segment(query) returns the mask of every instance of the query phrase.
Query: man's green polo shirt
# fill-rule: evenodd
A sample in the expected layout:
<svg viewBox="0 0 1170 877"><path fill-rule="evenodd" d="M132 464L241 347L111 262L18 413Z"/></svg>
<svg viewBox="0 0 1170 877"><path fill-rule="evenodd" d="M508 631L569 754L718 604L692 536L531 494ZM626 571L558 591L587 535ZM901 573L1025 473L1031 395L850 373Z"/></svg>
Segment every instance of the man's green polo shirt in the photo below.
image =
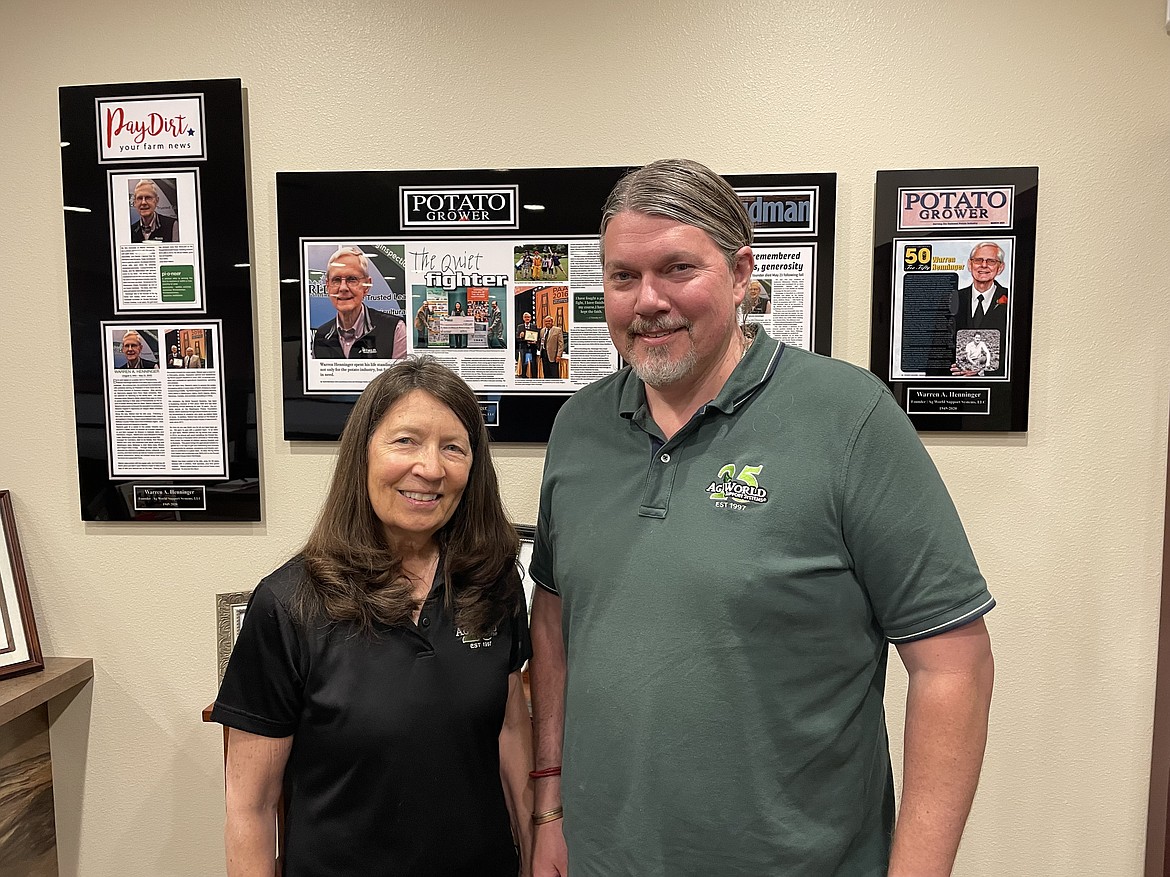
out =
<svg viewBox="0 0 1170 877"><path fill-rule="evenodd" d="M581 391L562 407L549 442L531 574L537 583L561 595L568 664L562 789L572 877L884 875L895 808L882 701L888 644L940 633L979 617L993 606L948 493L913 428L880 381L857 367L781 345L761 332L716 399L665 443L647 410L644 386L628 368Z"/></svg>

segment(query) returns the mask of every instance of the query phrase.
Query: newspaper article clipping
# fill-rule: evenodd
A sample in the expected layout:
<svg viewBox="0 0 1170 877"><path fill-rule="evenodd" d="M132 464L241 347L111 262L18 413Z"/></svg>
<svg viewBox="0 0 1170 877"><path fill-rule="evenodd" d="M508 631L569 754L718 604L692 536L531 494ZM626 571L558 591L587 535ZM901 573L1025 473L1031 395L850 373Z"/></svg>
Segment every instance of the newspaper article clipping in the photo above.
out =
<svg viewBox="0 0 1170 877"><path fill-rule="evenodd" d="M163 323L102 323L110 472L110 478L176 477L227 478L221 334L219 321Z"/></svg>
<svg viewBox="0 0 1170 877"><path fill-rule="evenodd" d="M145 311L199 312L204 310L201 209L199 199L198 170L169 169L108 173L115 284L116 312Z"/></svg>
<svg viewBox="0 0 1170 877"><path fill-rule="evenodd" d="M615 371L620 363L605 326L597 239L450 240L436 238L423 240L301 240L306 393L359 392L381 371L407 354L425 352L435 356L480 392L566 393Z"/></svg>

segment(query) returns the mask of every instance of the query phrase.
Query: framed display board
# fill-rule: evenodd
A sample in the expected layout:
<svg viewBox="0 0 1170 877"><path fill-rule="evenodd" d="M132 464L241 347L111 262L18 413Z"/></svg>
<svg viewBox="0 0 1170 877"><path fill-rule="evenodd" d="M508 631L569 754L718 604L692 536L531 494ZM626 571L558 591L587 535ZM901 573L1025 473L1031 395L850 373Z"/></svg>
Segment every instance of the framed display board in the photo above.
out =
<svg viewBox="0 0 1170 877"><path fill-rule="evenodd" d="M1033 167L878 172L876 185L872 324L870 369L887 383L915 426L922 431L1027 431L1032 311L1035 263L1038 169Z"/></svg>
<svg viewBox="0 0 1170 877"><path fill-rule="evenodd" d="M494 441L546 442L558 409L572 393L622 367L605 325L598 229L604 201L627 167L557 168L277 173L285 438L295 440L336 440L358 394L372 378L402 356L428 352L461 375L477 391ZM753 174L727 176L755 221L758 305L750 318L782 341L826 354L830 352L836 187L835 174Z"/></svg>
<svg viewBox="0 0 1170 877"><path fill-rule="evenodd" d="M63 87L59 91L63 186L81 514L86 521L257 521L261 516L253 339L253 312L241 80L225 79Z"/></svg>

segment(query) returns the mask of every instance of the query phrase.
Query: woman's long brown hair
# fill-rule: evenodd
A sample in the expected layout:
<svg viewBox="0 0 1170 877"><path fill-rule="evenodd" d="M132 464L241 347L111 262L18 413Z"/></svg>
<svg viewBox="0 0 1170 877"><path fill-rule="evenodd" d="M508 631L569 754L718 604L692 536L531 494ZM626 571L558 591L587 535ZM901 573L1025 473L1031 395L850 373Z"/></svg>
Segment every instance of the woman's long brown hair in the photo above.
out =
<svg viewBox="0 0 1170 877"><path fill-rule="evenodd" d="M403 573L400 557L394 555L371 505L367 484L369 441L388 410L410 392L421 389L449 408L467 430L473 457L467 485L453 516L435 536L442 551L445 597L457 624L469 634L486 635L519 609L522 590L516 563L520 540L504 510L479 402L463 379L431 357L410 358L386 370L367 386L354 408L340 438L339 453L330 487L317 521L301 553L308 572L294 596L293 613L303 624L316 620L354 623L361 631L371 632L377 624L396 626L408 623L418 606L412 586Z"/></svg>

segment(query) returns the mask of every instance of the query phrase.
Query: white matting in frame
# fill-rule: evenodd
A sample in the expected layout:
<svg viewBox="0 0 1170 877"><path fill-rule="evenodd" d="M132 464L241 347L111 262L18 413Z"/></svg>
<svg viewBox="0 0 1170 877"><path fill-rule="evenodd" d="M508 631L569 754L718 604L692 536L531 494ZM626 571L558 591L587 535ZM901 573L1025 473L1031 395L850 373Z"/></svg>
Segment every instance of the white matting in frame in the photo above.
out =
<svg viewBox="0 0 1170 877"><path fill-rule="evenodd" d="M205 313L202 211L198 168L169 168L160 170L112 171L107 172L111 236L111 253L115 283L115 312L120 313L138 311L196 313ZM141 194L154 199L144 206L154 216L149 220L142 214L136 199ZM143 231L147 221L154 226L152 234Z"/></svg>

